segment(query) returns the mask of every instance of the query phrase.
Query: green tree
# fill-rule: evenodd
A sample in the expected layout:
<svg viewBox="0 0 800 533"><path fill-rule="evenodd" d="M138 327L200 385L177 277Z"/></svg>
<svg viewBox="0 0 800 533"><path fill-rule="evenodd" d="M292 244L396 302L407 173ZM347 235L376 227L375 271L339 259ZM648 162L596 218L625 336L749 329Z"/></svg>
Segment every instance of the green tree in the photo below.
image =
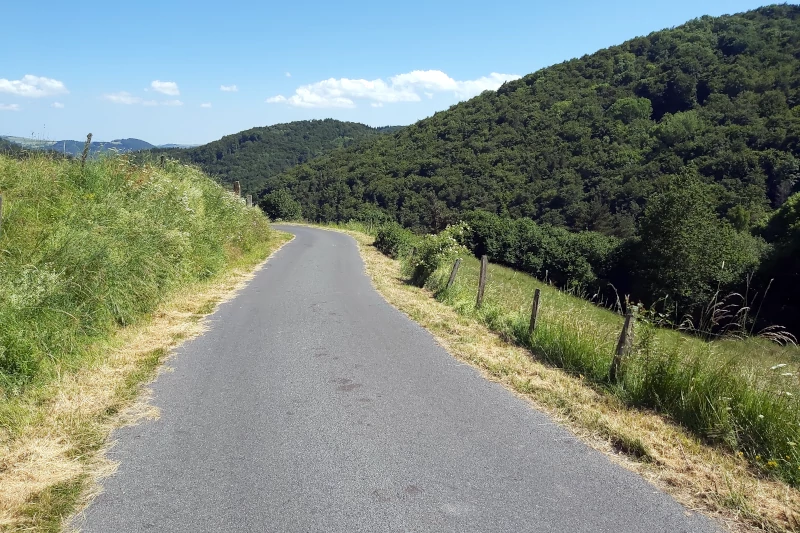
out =
<svg viewBox="0 0 800 533"><path fill-rule="evenodd" d="M790 197L770 220L764 232L765 236L773 243L773 248L763 263L759 277L764 288L771 283L770 293L765 296L764 317L769 324L778 324L786 327L795 332L800 332L800 192Z"/></svg>
<svg viewBox="0 0 800 533"><path fill-rule="evenodd" d="M296 220L300 218L302 211L301 206L286 189L281 189L272 192L264 196L261 200L259 205L264 212L273 220Z"/></svg>
<svg viewBox="0 0 800 533"><path fill-rule="evenodd" d="M681 176L673 179L664 190L653 197L648 204L641 222L641 240L635 252L634 294L648 296L651 301L666 296L679 303L683 309L689 311L709 302L717 290L728 290L743 280L746 273L755 271L764 251L764 242L745 233L737 232L727 221L720 219L713 209L715 199L711 188L693 176Z"/></svg>

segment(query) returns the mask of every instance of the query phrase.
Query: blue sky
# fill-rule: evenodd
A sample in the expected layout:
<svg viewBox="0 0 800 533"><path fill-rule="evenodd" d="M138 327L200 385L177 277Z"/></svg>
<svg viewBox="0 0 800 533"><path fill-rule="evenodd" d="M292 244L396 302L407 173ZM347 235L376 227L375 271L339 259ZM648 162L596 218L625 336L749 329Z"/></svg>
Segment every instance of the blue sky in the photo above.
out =
<svg viewBox="0 0 800 533"><path fill-rule="evenodd" d="M139 1L118 3L6 2L3 7L4 28L0 35L0 135L32 136L53 140L82 138L91 131L97 141L134 136L152 143L204 143L247 128L297 120L329 117L374 125L410 124L508 79L706 14L738 13L764 4L745 0L676 0L669 2L563 0L559 2L516 1L432 1L378 2L374 1L206 2Z"/></svg>

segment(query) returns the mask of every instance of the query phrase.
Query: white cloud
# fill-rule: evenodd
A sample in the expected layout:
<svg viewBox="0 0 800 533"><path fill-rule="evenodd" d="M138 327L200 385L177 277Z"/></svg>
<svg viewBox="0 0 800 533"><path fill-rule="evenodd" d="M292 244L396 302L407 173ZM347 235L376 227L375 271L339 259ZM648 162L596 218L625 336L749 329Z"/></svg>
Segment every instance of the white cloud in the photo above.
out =
<svg viewBox="0 0 800 533"><path fill-rule="evenodd" d="M342 78L338 79L332 78L297 88L294 95L287 98L280 94L267 99L267 103L286 103L291 106L310 108L330 108L334 107L349 108L356 107L355 100L371 100L372 107L380 107L373 104L421 101L420 92L430 98L436 93L451 93L461 101L477 95L486 90L497 90L504 82L519 79L520 75L495 73L473 80L457 81L441 71L435 70L421 71L419 70L391 77L388 83L381 79L371 80Z"/></svg>
<svg viewBox="0 0 800 533"><path fill-rule="evenodd" d="M176 96L180 95L180 92L177 83L168 81L162 81L156 80L151 83L151 88L156 91L163 94L171 96Z"/></svg>
<svg viewBox="0 0 800 533"><path fill-rule="evenodd" d="M103 98L113 103L128 105L141 105L146 107L163 106L180 106L184 105L182 101L176 99L172 100L167 100L159 102L155 100L145 100L138 96L133 95L125 91L120 91L120 92L108 94L104 94Z"/></svg>
<svg viewBox="0 0 800 533"><path fill-rule="evenodd" d="M222 85L220 86L220 90L224 92L238 92L238 88L235 84L233 85Z"/></svg>
<svg viewBox="0 0 800 533"><path fill-rule="evenodd" d="M44 77L27 74L20 80L16 80L0 79L0 92L10 93L19 96L36 98L61 94L66 94L69 92L61 81Z"/></svg>
<svg viewBox="0 0 800 533"><path fill-rule="evenodd" d="M114 103L128 105L130 105L142 103L142 98L130 94L130 93L123 91L115 93L107 94L103 95L103 98Z"/></svg>
<svg viewBox="0 0 800 533"><path fill-rule="evenodd" d="M285 76L288 78L291 78L292 76L293 75L289 72L285 72Z"/></svg>
<svg viewBox="0 0 800 533"><path fill-rule="evenodd" d="M63 103L59 102L53 102L51 105L52 108L61 109L62 109L66 106Z"/></svg>
<svg viewBox="0 0 800 533"><path fill-rule="evenodd" d="M21 109L18 104L0 104L0 111L20 111Z"/></svg>
<svg viewBox="0 0 800 533"><path fill-rule="evenodd" d="M199 105L201 106L199 107L204 108L212 108L212 104L210 103L203 103Z"/></svg>
<svg viewBox="0 0 800 533"><path fill-rule="evenodd" d="M374 108L379 108L383 107L383 103L381 102L374 102L369 105Z"/></svg>

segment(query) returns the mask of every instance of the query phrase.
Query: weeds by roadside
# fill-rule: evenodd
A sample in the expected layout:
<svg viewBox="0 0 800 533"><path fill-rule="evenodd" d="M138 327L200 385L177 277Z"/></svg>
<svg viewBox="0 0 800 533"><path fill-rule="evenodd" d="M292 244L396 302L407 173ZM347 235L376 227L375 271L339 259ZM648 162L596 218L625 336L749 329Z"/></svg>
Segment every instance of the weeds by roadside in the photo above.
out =
<svg viewBox="0 0 800 533"><path fill-rule="evenodd" d="M269 229L268 221L258 209L246 209L243 200L234 197L197 170L167 160L165 166L133 165L127 157L108 157L95 161L64 160L33 154L21 161L0 156L0 189L5 199L0 237L0 531L60 531L65 517L89 497L93 480L114 469L101 455L109 432L120 423L153 414L143 404L138 414L128 409L174 345L202 331L200 320L286 238Z"/></svg>

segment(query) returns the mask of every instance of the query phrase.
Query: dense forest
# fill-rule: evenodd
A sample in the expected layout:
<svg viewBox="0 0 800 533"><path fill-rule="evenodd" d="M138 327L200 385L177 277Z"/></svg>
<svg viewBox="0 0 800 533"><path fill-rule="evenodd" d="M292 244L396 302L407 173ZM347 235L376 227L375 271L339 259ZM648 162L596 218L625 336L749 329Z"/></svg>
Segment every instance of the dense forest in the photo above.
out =
<svg viewBox="0 0 800 533"><path fill-rule="evenodd" d="M472 220L472 249L486 248L486 238L505 238L506 256L495 259L544 275L543 251L556 249L589 262L576 271L565 257L562 277L581 284L616 282L619 288L648 303L671 298L676 313L700 309L719 290L741 291L749 278L751 290L762 294L771 279L795 296L764 311L800 330L799 294L786 279L791 274L792 238L767 231L772 216L800 186L800 6L776 5L732 16L702 18L538 71L387 136L381 136L332 153L268 179L262 195L285 189L300 203L305 218L323 221L387 217L417 231L436 231L457 220Z"/></svg>
<svg viewBox="0 0 800 533"><path fill-rule="evenodd" d="M327 119L323 120L300 121L266 127L257 127L224 137L219 140L197 147L186 149L172 148L151 150L155 155L165 154L169 157L198 165L208 174L219 179L224 183L240 181L243 193L255 193L263 188L268 179L293 166L304 163L334 149L348 147L360 140L381 134L394 132L401 128L393 126L374 128L361 124Z"/></svg>

